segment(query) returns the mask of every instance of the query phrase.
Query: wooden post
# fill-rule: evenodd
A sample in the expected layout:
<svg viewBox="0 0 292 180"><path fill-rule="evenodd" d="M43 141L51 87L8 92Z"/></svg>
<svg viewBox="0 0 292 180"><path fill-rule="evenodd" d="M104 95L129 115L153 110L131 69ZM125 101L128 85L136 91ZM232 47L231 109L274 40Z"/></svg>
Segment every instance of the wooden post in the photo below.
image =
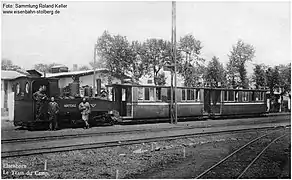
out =
<svg viewBox="0 0 292 180"><path fill-rule="evenodd" d="M93 62L94 66L93 64L94 67L93 68L94 72L93 77L93 90L92 97L95 97L96 89L96 44L94 44L94 57Z"/></svg>
<svg viewBox="0 0 292 180"><path fill-rule="evenodd" d="M172 1L172 33L173 53L174 69L174 86L174 102L175 106L174 115L174 124L177 124L177 92L177 75L176 58L176 2L174 1Z"/></svg>
<svg viewBox="0 0 292 180"><path fill-rule="evenodd" d="M47 160L45 160L44 169L46 172L47 168Z"/></svg>
<svg viewBox="0 0 292 180"><path fill-rule="evenodd" d="M116 173L116 179L119 179L119 170L117 168Z"/></svg>

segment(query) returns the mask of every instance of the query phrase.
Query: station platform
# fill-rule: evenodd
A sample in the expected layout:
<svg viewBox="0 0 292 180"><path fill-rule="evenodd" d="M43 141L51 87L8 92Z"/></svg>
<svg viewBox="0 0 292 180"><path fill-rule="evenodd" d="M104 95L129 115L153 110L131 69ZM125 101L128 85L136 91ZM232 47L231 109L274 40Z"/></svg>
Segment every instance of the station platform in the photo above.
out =
<svg viewBox="0 0 292 180"><path fill-rule="evenodd" d="M77 128L71 128L63 129L56 131L44 131L46 130L38 131L31 131L18 129L10 122L5 122L11 124L5 124L6 127L3 127L3 123L2 121L1 134L1 140L11 139L26 138L42 137L53 136L58 136L78 134L99 133L105 133L118 132L125 133L126 130L129 134L131 131L148 130L158 129L156 130L178 127L206 128L217 127L244 125L261 124L274 123L291 122L291 117L290 113L282 113L279 115L271 115L264 117L249 118L231 119L209 120L179 122L176 124L165 123L145 124L127 125L123 125L105 126L93 127L89 129Z"/></svg>

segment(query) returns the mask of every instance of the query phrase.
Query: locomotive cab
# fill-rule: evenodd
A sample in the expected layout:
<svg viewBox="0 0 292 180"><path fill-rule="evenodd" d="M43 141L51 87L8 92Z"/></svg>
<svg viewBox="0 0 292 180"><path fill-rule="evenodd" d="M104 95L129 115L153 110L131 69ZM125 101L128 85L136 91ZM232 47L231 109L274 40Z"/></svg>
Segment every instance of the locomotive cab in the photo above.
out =
<svg viewBox="0 0 292 180"><path fill-rule="evenodd" d="M48 97L53 96L51 95L56 95L55 93L59 91L54 88L59 88L53 85L57 84L57 80L44 78L27 76L28 77L20 77L16 79L15 80L13 84L14 96L15 101L13 102L15 103L14 108L14 125L17 126L24 126L28 127L33 126L37 123L41 123L40 122L36 122L36 102L33 98L33 94L38 91L40 87L44 87L44 93ZM40 121L43 122L49 121L46 113L44 112L47 112L47 103L44 103L44 106L42 114Z"/></svg>

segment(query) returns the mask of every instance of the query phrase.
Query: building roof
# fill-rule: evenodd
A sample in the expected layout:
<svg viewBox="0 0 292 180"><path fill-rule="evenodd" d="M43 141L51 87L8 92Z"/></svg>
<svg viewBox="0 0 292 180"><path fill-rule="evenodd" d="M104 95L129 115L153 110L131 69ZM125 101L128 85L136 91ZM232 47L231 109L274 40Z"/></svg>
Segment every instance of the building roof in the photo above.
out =
<svg viewBox="0 0 292 180"><path fill-rule="evenodd" d="M16 78L26 76L24 73L22 73L12 70L1 70L1 79L6 80L12 80Z"/></svg>
<svg viewBox="0 0 292 180"><path fill-rule="evenodd" d="M69 77L78 75L81 76L89 75L94 73L94 70L83 70L81 71L76 71L68 72L52 73L47 73L46 76L47 77L61 78L62 77ZM96 72L101 72L106 73L110 72L106 69L97 69Z"/></svg>

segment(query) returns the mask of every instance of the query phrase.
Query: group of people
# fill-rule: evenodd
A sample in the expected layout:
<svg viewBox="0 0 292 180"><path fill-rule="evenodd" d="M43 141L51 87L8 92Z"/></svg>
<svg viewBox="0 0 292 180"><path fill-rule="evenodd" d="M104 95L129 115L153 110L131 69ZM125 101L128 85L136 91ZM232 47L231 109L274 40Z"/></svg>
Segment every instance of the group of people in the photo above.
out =
<svg viewBox="0 0 292 180"><path fill-rule="evenodd" d="M45 104L48 100L48 98L46 94L45 93L45 86L41 86L38 91L33 94L33 98L36 102L36 121L40 121L44 112L44 108ZM49 129L52 130L57 130L58 128L58 116L60 109L60 108L54 97L52 97L51 96L50 101L48 104L48 112L47 112L49 116ZM89 115L91 111L90 105L86 98L83 98L81 103L80 103L78 107L80 111L82 116L82 120L85 122L85 126L84 128L88 129L89 127L88 119L89 121Z"/></svg>

